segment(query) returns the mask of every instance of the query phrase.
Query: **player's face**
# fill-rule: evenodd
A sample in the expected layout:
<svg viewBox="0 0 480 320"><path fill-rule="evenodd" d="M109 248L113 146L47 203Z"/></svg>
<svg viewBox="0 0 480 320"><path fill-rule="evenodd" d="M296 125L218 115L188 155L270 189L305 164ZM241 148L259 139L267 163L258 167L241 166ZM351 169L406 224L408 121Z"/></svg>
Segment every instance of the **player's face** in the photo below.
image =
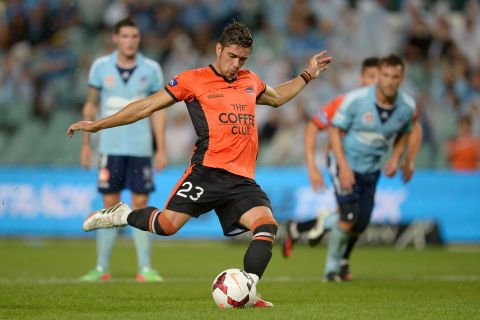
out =
<svg viewBox="0 0 480 320"><path fill-rule="evenodd" d="M401 66L399 65L396 66L382 65L379 70L378 88L380 92L385 98L390 99L394 98L396 96L398 89L402 82L404 78L404 74Z"/></svg>
<svg viewBox="0 0 480 320"><path fill-rule="evenodd" d="M114 43L115 43L120 54L124 55L128 57L133 57L137 53L140 42L140 34L138 28L129 26L125 26L119 29L118 34L114 34L113 39Z"/></svg>
<svg viewBox="0 0 480 320"><path fill-rule="evenodd" d="M377 67L365 67L360 76L360 80L361 86L368 86L377 84L378 80L379 72L379 68Z"/></svg>
<svg viewBox="0 0 480 320"><path fill-rule="evenodd" d="M216 65L219 69L218 72L228 79L233 78L246 62L250 54L251 48L246 48L235 45L231 45L224 47L218 42L216 46L217 61Z"/></svg>

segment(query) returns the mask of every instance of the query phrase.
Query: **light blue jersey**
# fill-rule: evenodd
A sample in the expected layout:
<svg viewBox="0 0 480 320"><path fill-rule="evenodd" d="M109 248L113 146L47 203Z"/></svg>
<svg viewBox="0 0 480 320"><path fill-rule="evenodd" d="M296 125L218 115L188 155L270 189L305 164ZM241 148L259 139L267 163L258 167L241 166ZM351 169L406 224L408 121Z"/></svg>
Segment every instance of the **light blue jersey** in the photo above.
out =
<svg viewBox="0 0 480 320"><path fill-rule="evenodd" d="M118 54L116 51L109 55L96 59L90 70L89 77L89 85L97 89L101 92L101 103L100 114L102 118L110 115L118 111L131 102L148 96L158 91L163 87L164 81L162 70L158 63L145 57L141 54L137 52L136 59L136 67L126 84L116 66ZM130 125L122 126L100 131L100 137L99 152L103 154L113 155L134 156L141 157L152 156L153 152L152 141L152 130L150 124L150 119L146 118Z"/></svg>
<svg viewBox="0 0 480 320"><path fill-rule="evenodd" d="M410 132L412 127L412 118L416 108L414 99L399 90L395 104L395 108L389 119L382 123L376 107L375 86L371 86L352 91L346 95L341 105L333 118L333 125L342 129L347 133L343 138L344 151L347 159L352 170L358 173L371 173L380 170L384 160L395 137L399 134Z"/></svg>

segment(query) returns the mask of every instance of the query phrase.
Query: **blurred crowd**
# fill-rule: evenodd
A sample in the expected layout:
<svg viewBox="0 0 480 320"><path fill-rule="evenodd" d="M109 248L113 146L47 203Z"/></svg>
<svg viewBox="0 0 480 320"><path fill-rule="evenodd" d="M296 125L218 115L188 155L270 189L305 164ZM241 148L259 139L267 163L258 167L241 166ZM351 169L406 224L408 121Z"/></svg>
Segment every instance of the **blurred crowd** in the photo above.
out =
<svg viewBox="0 0 480 320"><path fill-rule="evenodd" d="M0 3L0 147L8 147L25 128L37 124L46 131L61 128L61 132L36 136L36 142L49 144L53 141L42 141L43 136L52 138L63 133L64 119L79 118L86 95L89 68L94 59L113 50L111 41L112 27L122 17L132 16L142 31L142 52L161 63L166 80L186 69L204 66L214 61L214 45L225 24L236 19L248 25L254 33L254 49L246 67L253 70L268 84L273 86L288 80L303 70L312 54L324 49L335 59L329 70L313 83L296 99L278 110L262 106L257 107L257 121L261 146L259 161L266 164L303 164L303 121L330 99L358 86L359 65L364 58L397 53L407 61L407 77L403 88L416 98L424 134L424 142L417 162L420 167L436 168L450 166L452 145L459 137L458 125L468 118L470 144L476 144L480 130L480 2L476 0L439 1L416 0L287 0L283 1L265 0L76 0L8 0ZM188 161L195 138L186 110L180 103L169 109L167 139L175 139L175 145L171 144L168 150L171 164ZM61 164L77 164L79 150L71 150L76 153ZM13 162L16 157L11 155L7 160L0 158L0 164ZM319 148L318 161L323 161L323 149ZM321 135L319 144L324 144L326 137ZM46 156L38 161L50 164ZM65 117L54 116L59 113L72 115Z"/></svg>

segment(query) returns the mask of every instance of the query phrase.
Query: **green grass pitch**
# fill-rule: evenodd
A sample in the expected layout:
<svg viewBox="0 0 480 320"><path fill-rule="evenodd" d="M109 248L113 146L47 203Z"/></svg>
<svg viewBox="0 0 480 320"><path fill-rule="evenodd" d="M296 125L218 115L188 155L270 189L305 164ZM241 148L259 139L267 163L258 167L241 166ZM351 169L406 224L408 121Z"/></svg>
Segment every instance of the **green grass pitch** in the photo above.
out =
<svg viewBox="0 0 480 320"><path fill-rule="evenodd" d="M389 247L358 247L352 257L353 283L322 283L322 274L325 252L325 246L313 248L299 245L287 261L281 257L279 245L274 248L274 256L257 290L276 305L272 309L223 310L216 307L211 296L210 287L214 277L222 270L232 267L241 267L246 244L227 241L185 241L160 239L154 243L153 264L167 280L163 283L155 284L135 283L136 261L132 241L122 239L117 243L112 258L112 282L97 284L80 283L76 279L93 267L95 262L95 244L93 240L0 240L0 319L235 319L469 319L480 319L480 246L432 248L421 251L410 250L398 251Z"/></svg>

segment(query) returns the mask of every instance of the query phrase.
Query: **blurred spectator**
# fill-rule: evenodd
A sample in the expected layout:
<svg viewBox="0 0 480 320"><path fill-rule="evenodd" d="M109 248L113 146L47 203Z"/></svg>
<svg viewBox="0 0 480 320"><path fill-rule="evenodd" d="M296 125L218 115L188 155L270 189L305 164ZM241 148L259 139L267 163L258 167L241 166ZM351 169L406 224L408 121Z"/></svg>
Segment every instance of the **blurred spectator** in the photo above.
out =
<svg viewBox="0 0 480 320"><path fill-rule="evenodd" d="M480 66L480 37L478 36L480 33L480 25L478 17L468 12L464 17L463 21L459 25L453 32L453 38L456 44L462 53L468 60L471 65L475 67Z"/></svg>
<svg viewBox="0 0 480 320"><path fill-rule="evenodd" d="M5 48L9 48L14 44L21 41L27 39L28 31L28 21L26 17L27 12L23 9L23 5L22 0L11 0L6 2L6 4L2 2L2 18L0 21L5 21L1 29L6 31L3 36L2 44Z"/></svg>
<svg viewBox="0 0 480 320"><path fill-rule="evenodd" d="M191 33L195 33L195 30L202 29L207 25L210 20L210 16L208 8L202 1L198 0L186 0L186 3L180 11L179 21L183 26L187 30Z"/></svg>
<svg viewBox="0 0 480 320"><path fill-rule="evenodd" d="M460 171L473 170L477 170L480 159L480 137L472 135L471 120L469 117L463 117L459 119L458 126L458 135L446 143L446 150L450 166L452 169Z"/></svg>
<svg viewBox="0 0 480 320"><path fill-rule="evenodd" d="M418 167L444 167L448 164L445 149L440 147L454 134L457 118L470 116L473 135L480 135L480 2L476 0L290 0L286 1L250 0L9 0L0 2L0 108L2 112L0 134L21 140L29 134L24 123L32 122L31 113L44 120L49 139L62 135L52 131L62 127L61 118L79 118L79 106L85 97L85 79L92 60L113 49L108 29L121 18L131 15L142 29L143 51L163 64L167 80L181 70L203 66L212 60L212 45L226 22L236 19L246 23L254 33L255 45L247 65L273 87L303 70L305 58L297 58L326 48L335 59L329 70L307 87L300 97L292 101L285 112L258 107L256 118L261 143L266 145L260 163L301 163L303 153L301 149L303 125L302 112L309 114L331 98L356 86L357 65L368 55L381 56L392 52L403 55L407 62L405 88L417 101L425 136ZM181 116L173 115L172 130L179 134ZM302 111L295 109L295 105L302 105ZM56 143L45 138L45 144ZM57 118L59 111L66 114Z"/></svg>
<svg viewBox="0 0 480 320"><path fill-rule="evenodd" d="M70 77L75 69L75 60L73 54L66 46L66 34L63 32L58 32L49 39L47 46L41 49L41 53L37 57L36 66L34 66L35 74L34 80L35 92L33 103L33 115L44 119L48 119L52 110L55 106L64 107L69 107L69 98L71 95L69 88L71 81Z"/></svg>
<svg viewBox="0 0 480 320"><path fill-rule="evenodd" d="M38 1L31 6L27 12L26 18L28 22L28 38L29 42L33 45L41 44L42 43L51 37L54 31L54 25L53 25L55 17L52 8L48 5L47 1Z"/></svg>
<svg viewBox="0 0 480 320"><path fill-rule="evenodd" d="M288 16L288 22L289 34L286 43L287 49L284 53L293 61L305 61L309 56L326 48L325 42L320 31L317 27L318 21L311 9L307 0L294 0L291 10ZM305 66L301 66L302 69ZM300 70L294 70L297 72Z"/></svg>
<svg viewBox="0 0 480 320"><path fill-rule="evenodd" d="M0 118L0 132L11 137L22 123L23 114L27 114L27 106L31 105L33 93L33 84L31 80L31 75L29 71L29 62L31 58L31 49L27 42L21 42L14 45L3 60L0 69L0 112L2 115Z"/></svg>

